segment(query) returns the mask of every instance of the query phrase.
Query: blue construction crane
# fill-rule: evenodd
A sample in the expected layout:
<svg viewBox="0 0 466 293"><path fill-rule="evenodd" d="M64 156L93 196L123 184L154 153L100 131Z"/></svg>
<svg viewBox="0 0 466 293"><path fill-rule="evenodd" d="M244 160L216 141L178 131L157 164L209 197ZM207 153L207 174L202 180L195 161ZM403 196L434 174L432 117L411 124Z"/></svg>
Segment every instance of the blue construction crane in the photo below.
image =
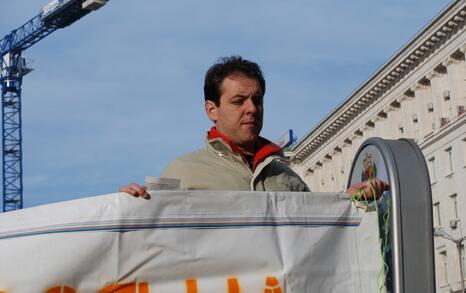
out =
<svg viewBox="0 0 466 293"><path fill-rule="evenodd" d="M0 42L0 80L2 92L2 154L3 162L2 166L3 184L3 212L23 208L22 152L21 91L23 76L32 71L23 55L23 51L35 44L56 30L70 25L92 11L99 9L106 4L107 0L53 0L43 7L42 11L30 20L4 37Z"/></svg>

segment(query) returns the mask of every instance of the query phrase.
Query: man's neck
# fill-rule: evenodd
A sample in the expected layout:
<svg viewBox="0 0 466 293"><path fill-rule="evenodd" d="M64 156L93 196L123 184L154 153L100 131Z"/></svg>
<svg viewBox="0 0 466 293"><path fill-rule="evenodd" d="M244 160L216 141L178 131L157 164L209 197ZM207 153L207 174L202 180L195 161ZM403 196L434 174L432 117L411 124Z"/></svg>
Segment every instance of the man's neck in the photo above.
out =
<svg viewBox="0 0 466 293"><path fill-rule="evenodd" d="M208 133L208 139L222 138L225 142L229 144L234 152L242 155L245 160L247 160L249 165L252 165L251 169L254 169L256 165L268 156L272 154L277 154L281 152L281 148L278 146L264 139L259 138L251 145L243 146L234 144L228 137L224 135L219 132L213 127Z"/></svg>
<svg viewBox="0 0 466 293"><path fill-rule="evenodd" d="M252 156L255 154L255 144L246 146L237 145L237 146L239 150L240 150L243 155Z"/></svg>
<svg viewBox="0 0 466 293"><path fill-rule="evenodd" d="M229 137L224 134L220 132L214 127L213 126L209 132L208 131L208 136L210 139L219 137L225 140L232 147L233 151L245 155L255 156L254 155L256 151L256 142L251 143L249 144L241 145L237 144L230 139Z"/></svg>

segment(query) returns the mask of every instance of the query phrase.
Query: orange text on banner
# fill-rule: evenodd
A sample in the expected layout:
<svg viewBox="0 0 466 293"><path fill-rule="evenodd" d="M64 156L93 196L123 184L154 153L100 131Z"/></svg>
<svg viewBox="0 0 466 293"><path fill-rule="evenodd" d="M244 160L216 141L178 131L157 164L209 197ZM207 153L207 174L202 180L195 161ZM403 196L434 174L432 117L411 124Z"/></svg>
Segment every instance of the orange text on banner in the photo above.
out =
<svg viewBox="0 0 466 293"><path fill-rule="evenodd" d="M235 278L230 278L227 280L228 288L228 293L240 293L240 289L238 280Z"/></svg>
<svg viewBox="0 0 466 293"><path fill-rule="evenodd" d="M189 293L198 293L197 285L197 281L194 279L189 279L185 281L186 287L186 292Z"/></svg>
<svg viewBox="0 0 466 293"><path fill-rule="evenodd" d="M278 279L275 277L267 277L266 280L266 288L264 289L264 293L282 293L282 292Z"/></svg>
<svg viewBox="0 0 466 293"><path fill-rule="evenodd" d="M110 284L99 290L98 289L98 293L149 293L149 284L146 282L136 283L137 282L125 283L121 284L115 283ZM281 293L283 292L279 282L278 278L270 276L266 278L265 283L264 293ZM55 286L48 289L43 293L78 293L78 291L70 287L63 285ZM227 289L228 293L240 293L241 291L238 278L227 278ZM198 293L197 279L189 279L185 281L186 293ZM0 291L0 293L9 293L4 291Z"/></svg>
<svg viewBox="0 0 466 293"><path fill-rule="evenodd" d="M51 288L46 291L46 293L77 293L77 291L72 288L65 286L58 286Z"/></svg>
<svg viewBox="0 0 466 293"><path fill-rule="evenodd" d="M144 282L145 283L138 283L140 284L132 283L118 284L116 283L108 285L99 291L99 293L137 293L135 292L144 293L149 293L149 288L148 284ZM138 287L139 291L136 291Z"/></svg>

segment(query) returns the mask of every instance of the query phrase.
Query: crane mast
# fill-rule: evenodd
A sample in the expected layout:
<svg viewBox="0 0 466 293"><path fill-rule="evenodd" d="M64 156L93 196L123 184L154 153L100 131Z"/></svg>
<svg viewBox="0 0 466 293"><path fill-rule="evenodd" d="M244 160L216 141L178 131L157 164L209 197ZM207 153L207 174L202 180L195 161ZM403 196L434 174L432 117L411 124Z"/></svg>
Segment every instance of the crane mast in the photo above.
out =
<svg viewBox="0 0 466 293"><path fill-rule="evenodd" d="M107 0L53 0L44 7L40 13L18 28L12 31L0 40L0 79L2 99L2 148L3 212L23 208L23 199L22 136L21 93L23 76L32 71L23 55L24 51L56 30L70 25L89 13L100 8L106 4Z"/></svg>

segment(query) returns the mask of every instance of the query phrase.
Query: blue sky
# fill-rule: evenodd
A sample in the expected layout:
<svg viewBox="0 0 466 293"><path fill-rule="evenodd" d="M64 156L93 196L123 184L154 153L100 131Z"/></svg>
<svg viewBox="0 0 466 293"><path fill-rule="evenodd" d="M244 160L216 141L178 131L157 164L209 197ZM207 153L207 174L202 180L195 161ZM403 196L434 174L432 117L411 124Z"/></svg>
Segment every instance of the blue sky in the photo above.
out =
<svg viewBox="0 0 466 293"><path fill-rule="evenodd" d="M169 161L184 153L202 147L206 131L212 125L204 115L202 87L205 70L219 57L236 54L255 61L262 66L267 82L263 136L274 140L291 127L301 138L339 103L349 95L450 2L435 0L350 1L334 0L255 0L251 1L195 0L188 1L166 0L140 0L124 1L110 0L106 6L67 28L57 31L26 51L27 58L33 59L34 71L25 77L23 85L23 145L24 203L26 207L116 191L120 185L130 182L143 182L145 175L158 176ZM0 3L0 38L37 14L48 1L36 0L5 0Z"/></svg>

